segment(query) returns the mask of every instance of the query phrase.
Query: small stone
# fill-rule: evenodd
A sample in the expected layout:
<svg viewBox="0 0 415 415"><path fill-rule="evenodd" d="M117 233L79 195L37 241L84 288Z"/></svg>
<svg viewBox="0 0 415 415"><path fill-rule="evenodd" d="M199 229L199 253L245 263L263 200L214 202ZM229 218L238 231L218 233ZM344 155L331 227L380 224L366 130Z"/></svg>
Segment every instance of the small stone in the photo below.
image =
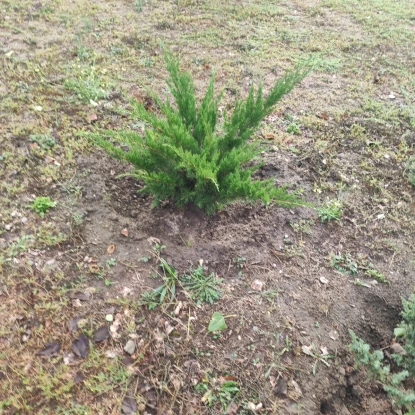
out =
<svg viewBox="0 0 415 415"><path fill-rule="evenodd" d="M254 280L251 285L251 288L256 291L262 291L264 284L264 282L260 280L256 279L258 280Z"/></svg>
<svg viewBox="0 0 415 415"><path fill-rule="evenodd" d="M21 221L23 224L27 222L28 221L27 217L23 217L21 220Z"/></svg>
<svg viewBox="0 0 415 415"><path fill-rule="evenodd" d="M321 277L320 278L320 282L323 284L328 284L329 280L328 282L328 279L323 276Z"/></svg>
<svg viewBox="0 0 415 415"><path fill-rule="evenodd" d="M118 351L116 350L107 350L105 353L105 354L108 358L112 359L118 356Z"/></svg>
<svg viewBox="0 0 415 415"><path fill-rule="evenodd" d="M128 340L124 348L124 351L130 355L132 355L134 353L136 346L135 341L131 340Z"/></svg>
<svg viewBox="0 0 415 415"><path fill-rule="evenodd" d="M13 225L11 224L6 224L5 227L6 231L10 231L12 229Z"/></svg>
<svg viewBox="0 0 415 415"><path fill-rule="evenodd" d="M138 212L137 210L133 210L130 212L130 216L133 218L136 218L138 216Z"/></svg>

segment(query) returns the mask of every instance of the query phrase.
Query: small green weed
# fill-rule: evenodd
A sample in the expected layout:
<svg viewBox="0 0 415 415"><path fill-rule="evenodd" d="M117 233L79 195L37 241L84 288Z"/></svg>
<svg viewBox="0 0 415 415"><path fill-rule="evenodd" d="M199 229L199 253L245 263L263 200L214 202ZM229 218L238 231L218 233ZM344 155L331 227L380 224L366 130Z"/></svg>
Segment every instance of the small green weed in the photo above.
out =
<svg viewBox="0 0 415 415"><path fill-rule="evenodd" d="M238 277L241 278L242 278L244 274L243 270L246 269L247 265L246 258L244 257L238 257L236 261L236 266L239 270L238 273Z"/></svg>
<svg viewBox="0 0 415 415"><path fill-rule="evenodd" d="M17 241L11 243L8 247L7 256L10 257L15 257L21 253L27 251L28 248L34 244L35 240L34 236L32 235L24 235L20 237L16 240Z"/></svg>
<svg viewBox="0 0 415 415"><path fill-rule="evenodd" d="M415 155L410 157L407 164L408 178L409 182L415 187Z"/></svg>
<svg viewBox="0 0 415 415"><path fill-rule="evenodd" d="M167 246L157 243L157 241L154 245L153 250L155 252L156 256L160 256L164 249L165 251L166 247Z"/></svg>
<svg viewBox="0 0 415 415"><path fill-rule="evenodd" d="M352 275L356 275L358 271L358 266L356 262L354 261L350 255L350 254L345 253L347 254L343 254L333 255L331 258L331 262L332 266L341 272L346 273L348 273Z"/></svg>
<svg viewBox="0 0 415 415"><path fill-rule="evenodd" d="M233 380L227 380L228 377L231 378L231 376L221 377L219 379L215 377L213 378L207 374L201 383L197 384L195 387L196 391L200 393L204 393L201 401L209 406L213 406L216 402L220 402L223 409L226 409L231 401L235 399L236 394L238 393L240 389L238 383Z"/></svg>
<svg viewBox="0 0 415 415"><path fill-rule="evenodd" d="M33 134L29 136L29 141L37 143L41 148L45 150L49 150L55 146L57 144L55 138L53 137L49 134Z"/></svg>
<svg viewBox="0 0 415 415"><path fill-rule="evenodd" d="M294 122L292 122L287 126L286 131L287 132L291 134L298 135L302 134L301 133L300 125Z"/></svg>
<svg viewBox="0 0 415 415"><path fill-rule="evenodd" d="M372 268L365 270L365 276L373 278L377 281L381 283L386 283L390 285L391 284L389 280L386 279L385 275L378 271Z"/></svg>
<svg viewBox="0 0 415 415"><path fill-rule="evenodd" d="M307 355L315 359L314 363L312 366L312 373L314 376L316 375L317 367L319 361L325 365L325 366L330 367L330 365L328 362L329 359L333 359L335 357L326 353L320 353L316 351L313 344L309 346L303 345L302 348L302 352Z"/></svg>
<svg viewBox="0 0 415 415"><path fill-rule="evenodd" d="M301 232L302 233L310 234L312 233L311 226L315 224L314 220L310 219L312 220L301 220L297 222L290 222L290 226L292 227L293 231L297 233Z"/></svg>
<svg viewBox="0 0 415 415"><path fill-rule="evenodd" d="M204 267L200 266L194 270L190 270L190 273L182 278L186 288L191 292L192 299L196 301L197 305L199 305L203 302L207 302L211 304L216 300L220 299L221 291L217 286L222 283L223 279L216 277L215 272L205 276L203 268Z"/></svg>
<svg viewBox="0 0 415 415"><path fill-rule="evenodd" d="M68 89L72 91L77 94L80 99L85 102L96 101L100 99L104 99L109 96L109 92L103 88L103 81L101 77L97 76L93 67L90 69L80 77L75 79L69 79L64 82L64 86Z"/></svg>
<svg viewBox="0 0 415 415"><path fill-rule="evenodd" d="M36 235L38 242L48 246L55 246L67 240L68 236L62 232L52 223L46 223L40 227Z"/></svg>
<svg viewBox="0 0 415 415"><path fill-rule="evenodd" d="M342 203L337 200L333 199L334 200L327 200L325 204L322 206L317 208L317 213L319 218L321 222L329 222L333 220L340 222L340 218L342 214L343 209L342 208Z"/></svg>
<svg viewBox="0 0 415 415"><path fill-rule="evenodd" d="M138 13L142 12L143 8L143 0L135 0L134 3L134 8Z"/></svg>
<svg viewBox="0 0 415 415"><path fill-rule="evenodd" d="M102 362L103 356L97 351L91 349L91 356L89 361L84 365L96 368L102 368L101 371L85 380L85 385L91 392L100 394L105 393L117 387L126 388L129 380L132 374L125 365L122 364L121 359L115 359L110 364L103 367Z"/></svg>
<svg viewBox="0 0 415 415"><path fill-rule="evenodd" d="M57 202L51 200L50 197L38 196L34 200L32 205L28 206L30 207L43 218L44 218L45 215L49 210L57 205Z"/></svg>
<svg viewBox="0 0 415 415"><path fill-rule="evenodd" d="M164 282L160 286L150 292L144 292L141 297L141 305L148 305L149 311L157 307L157 305L162 304L169 293L170 302L172 301L176 294L176 284L179 282L176 270L171 266L162 258L160 258L160 266L163 271L163 275L160 275Z"/></svg>

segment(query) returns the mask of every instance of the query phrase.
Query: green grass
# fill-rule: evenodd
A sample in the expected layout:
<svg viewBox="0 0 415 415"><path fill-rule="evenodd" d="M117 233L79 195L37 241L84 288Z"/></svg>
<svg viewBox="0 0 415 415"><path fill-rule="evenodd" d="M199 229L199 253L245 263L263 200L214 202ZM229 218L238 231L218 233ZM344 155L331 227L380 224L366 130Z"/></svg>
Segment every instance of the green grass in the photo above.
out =
<svg viewBox="0 0 415 415"><path fill-rule="evenodd" d="M106 99L109 95L109 91L103 80L103 78L96 73L96 67L90 67L81 72L78 78L70 78L64 81L64 85L67 89L75 93L76 96L84 102L88 103L92 101L98 101L101 99Z"/></svg>
<svg viewBox="0 0 415 415"><path fill-rule="evenodd" d="M214 301L219 300L221 295L221 291L219 287L224 280L216 277L215 273L211 273L206 276L202 265L193 270L190 270L188 274L181 278L184 283L185 289L189 291L192 299L199 305L204 302L210 303L211 305Z"/></svg>

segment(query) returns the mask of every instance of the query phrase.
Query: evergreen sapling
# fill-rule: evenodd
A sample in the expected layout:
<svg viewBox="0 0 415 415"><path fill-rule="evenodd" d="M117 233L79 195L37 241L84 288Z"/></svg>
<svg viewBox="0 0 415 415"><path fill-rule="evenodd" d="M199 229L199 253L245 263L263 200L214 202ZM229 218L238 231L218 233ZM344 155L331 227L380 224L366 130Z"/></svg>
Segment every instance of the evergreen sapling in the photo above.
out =
<svg viewBox="0 0 415 415"><path fill-rule="evenodd" d="M265 98L261 84L256 91L252 85L246 100L237 101L231 114L223 113L223 123L218 126L219 112L219 104L222 94L215 96L213 75L205 95L201 102L197 105L193 80L190 74L179 69L180 61L165 50L165 60L169 76L167 84L175 101L175 106L167 99L164 103L159 97L154 96L162 116L149 112L141 102L132 101L132 116L145 122L146 128L144 136L133 130L118 131L108 130L93 135L95 142L113 156L131 163L135 169L130 175L142 180L145 185L143 191L153 194L155 206L167 199L182 207L192 202L209 214L237 200L255 201L260 200L266 204L273 202L282 206L305 205L305 203L282 188L275 187L273 180L252 180L252 174L262 166L255 160L261 151L258 145L249 141L263 119L271 113L277 102L305 77L311 69L311 65L303 65L292 71L287 72L274 86ZM126 151L119 144L129 147Z"/></svg>

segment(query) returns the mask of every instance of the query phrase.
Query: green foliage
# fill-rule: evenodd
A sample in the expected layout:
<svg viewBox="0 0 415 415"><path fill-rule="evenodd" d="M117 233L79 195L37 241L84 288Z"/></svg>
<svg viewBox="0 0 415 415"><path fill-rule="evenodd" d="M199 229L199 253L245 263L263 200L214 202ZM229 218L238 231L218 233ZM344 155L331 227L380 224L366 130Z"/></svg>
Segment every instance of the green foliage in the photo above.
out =
<svg viewBox="0 0 415 415"><path fill-rule="evenodd" d="M395 335L401 337L405 342L405 347L406 355L395 355L395 360L399 365L408 370L411 376L415 376L415 296L413 293L408 300L402 299L403 307L402 315L403 319L399 324L395 330Z"/></svg>
<svg viewBox="0 0 415 415"><path fill-rule="evenodd" d="M218 312L214 312L212 316L208 327L208 331L211 332L222 331L226 329L227 327L225 320L225 318L222 313Z"/></svg>
<svg viewBox="0 0 415 415"><path fill-rule="evenodd" d="M15 242L10 243L8 247L7 253L8 257L15 257L19 255L21 253L27 251L28 248L33 245L35 241L35 237L32 235L22 235L22 236L18 238Z"/></svg>
<svg viewBox="0 0 415 415"><path fill-rule="evenodd" d="M377 281L381 283L385 283L390 285L390 281L386 278L384 274L372 268L370 268L365 271L365 275L373 278Z"/></svg>
<svg viewBox="0 0 415 415"><path fill-rule="evenodd" d="M353 331L349 330L352 340L350 349L355 355L356 366L364 365L368 370L371 377L382 383L384 389L395 403L403 407L406 411L407 415L415 413L415 390L406 387L405 382L408 378L412 378L415 374L415 296L413 293L408 300L403 300L402 320L394 331L395 336L402 338L404 351L400 353L391 354L393 359L398 368L396 372L392 373L390 366L384 362L384 353L380 350L370 351L370 346L361 339L357 337Z"/></svg>
<svg viewBox="0 0 415 415"><path fill-rule="evenodd" d="M301 134L301 130L299 125L297 123L293 122L289 124L286 129L287 132L295 135L299 135Z"/></svg>
<svg viewBox="0 0 415 415"><path fill-rule="evenodd" d="M408 177L409 182L415 187L415 155L411 157L410 157L407 165Z"/></svg>
<svg viewBox="0 0 415 415"><path fill-rule="evenodd" d="M96 143L115 157L130 162L135 170L131 175L143 180L146 186L143 190L154 195L154 205L158 205L161 201L168 199L180 207L192 202L210 214L236 200L261 200L265 203L274 202L282 206L305 205L284 189L275 187L272 179L264 181L253 180L251 176L261 165L254 160L262 150L249 141L262 120L271 113L277 102L305 77L311 69L310 65L304 65L284 75L274 86L265 98L261 84L255 92L254 86L250 89L247 99L236 102L232 114L223 113L223 121L219 127L218 122L221 117L218 106L222 95L214 96L214 75L212 77L205 95L201 102L197 105L193 80L190 73L179 71L180 61L165 51L165 60L170 77L166 80L170 91L176 102L174 107L168 98L164 103L158 96L154 97L162 117L148 111L142 103L132 100L132 116L145 122L148 127L143 137L134 130L118 131L105 131L91 135ZM129 150L125 151L119 144L127 145Z"/></svg>
<svg viewBox="0 0 415 415"><path fill-rule="evenodd" d="M105 98L109 97L109 92L102 87L103 83L101 77L97 76L93 67L91 69L84 73L81 77L77 78L68 79L64 82L64 86L68 89L76 93L76 94L82 101L87 102L94 101Z"/></svg>
<svg viewBox="0 0 415 415"><path fill-rule="evenodd" d="M43 150L48 150L52 148L56 145L56 141L54 137L53 137L49 134L33 134L29 136L29 141L37 143Z"/></svg>
<svg viewBox="0 0 415 415"><path fill-rule="evenodd" d="M200 266L194 270L191 270L189 274L182 277L186 288L191 292L192 299L196 301L199 306L203 302L207 302L211 304L216 300L220 299L220 290L217 286L222 283L224 279L217 278L214 272L207 276L204 273L203 268L204 267Z"/></svg>
<svg viewBox="0 0 415 415"><path fill-rule="evenodd" d="M346 273L348 273L352 275L356 275L358 271L358 266L357 264L350 255L351 254L345 253L347 254L343 254L333 255L331 259L331 263L335 268L341 272Z"/></svg>
<svg viewBox="0 0 415 415"><path fill-rule="evenodd" d="M215 402L220 402L223 409L226 409L231 401L234 400L236 395L239 391L239 386L237 382L233 380L227 380L223 376L218 379L215 377L211 377L207 374L203 380L194 387L199 392L203 392L204 394L201 400L206 404L211 407Z"/></svg>
<svg viewBox="0 0 415 415"><path fill-rule="evenodd" d="M176 294L176 285L178 281L177 271L162 258L160 258L160 266L162 269L164 275L161 275L163 282L161 285L150 292L143 292L141 299L141 303L148 306L149 310L155 309L158 305L163 303L168 294L171 302L173 300Z"/></svg>
<svg viewBox="0 0 415 415"><path fill-rule="evenodd" d="M49 210L57 205L57 202L52 201L49 197L37 196L30 207L43 218L44 218L45 215Z"/></svg>
<svg viewBox="0 0 415 415"><path fill-rule="evenodd" d="M319 218L321 222L329 222L333 220L339 221L340 223L340 218L342 214L342 203L337 200L328 200L324 205L318 208L317 209L317 213Z"/></svg>
<svg viewBox="0 0 415 415"><path fill-rule="evenodd" d="M135 0L134 3L134 7L137 12L142 12L143 8L143 0Z"/></svg>

